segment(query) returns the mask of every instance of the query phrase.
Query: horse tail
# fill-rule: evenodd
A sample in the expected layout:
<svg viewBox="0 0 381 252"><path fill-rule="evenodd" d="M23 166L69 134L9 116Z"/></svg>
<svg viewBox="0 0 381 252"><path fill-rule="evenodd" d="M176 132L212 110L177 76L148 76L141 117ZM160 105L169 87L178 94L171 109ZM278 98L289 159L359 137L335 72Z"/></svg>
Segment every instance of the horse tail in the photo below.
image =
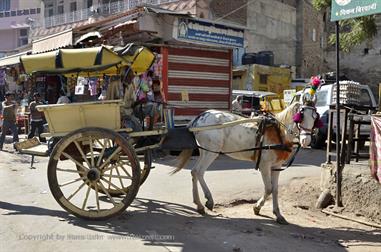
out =
<svg viewBox="0 0 381 252"><path fill-rule="evenodd" d="M178 172L185 167L188 162L190 159L192 155L193 151L193 149L184 149L180 154L177 159L178 161L177 167L171 172L171 176L172 175Z"/></svg>

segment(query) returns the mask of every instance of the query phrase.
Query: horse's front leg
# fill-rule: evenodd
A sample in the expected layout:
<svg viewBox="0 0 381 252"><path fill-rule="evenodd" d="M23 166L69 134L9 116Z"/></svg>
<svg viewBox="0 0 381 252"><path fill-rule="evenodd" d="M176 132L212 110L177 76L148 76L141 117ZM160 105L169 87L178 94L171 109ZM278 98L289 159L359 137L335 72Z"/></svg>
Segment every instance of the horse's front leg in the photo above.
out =
<svg viewBox="0 0 381 252"><path fill-rule="evenodd" d="M280 224L288 224L288 223L285 218L281 215L279 208L278 199L278 184L280 171L276 171L272 170L271 173L272 192L273 208L273 213L276 217L276 221ZM273 167L273 169L280 169L280 167Z"/></svg>
<svg viewBox="0 0 381 252"><path fill-rule="evenodd" d="M261 173L262 178L264 185L264 193L262 197L258 200L257 204L253 208L255 215L259 215L260 211L268 197L271 195L272 191L271 172L271 165L266 162L261 162L260 165L259 169Z"/></svg>

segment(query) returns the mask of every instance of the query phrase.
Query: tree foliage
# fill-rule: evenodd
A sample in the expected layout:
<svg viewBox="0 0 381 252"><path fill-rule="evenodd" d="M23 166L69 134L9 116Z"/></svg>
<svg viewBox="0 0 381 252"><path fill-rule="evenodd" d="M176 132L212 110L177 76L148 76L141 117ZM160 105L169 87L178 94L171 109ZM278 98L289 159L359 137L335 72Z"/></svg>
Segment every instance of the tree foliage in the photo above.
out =
<svg viewBox="0 0 381 252"><path fill-rule="evenodd" d="M356 18L343 20L339 22L342 28L340 34L340 44L342 51L349 52L353 47L373 38L377 33L377 28L374 15ZM314 7L318 10L327 10L331 5L331 0L313 0L312 2ZM336 35L332 33L329 37L329 43L334 44L336 40Z"/></svg>

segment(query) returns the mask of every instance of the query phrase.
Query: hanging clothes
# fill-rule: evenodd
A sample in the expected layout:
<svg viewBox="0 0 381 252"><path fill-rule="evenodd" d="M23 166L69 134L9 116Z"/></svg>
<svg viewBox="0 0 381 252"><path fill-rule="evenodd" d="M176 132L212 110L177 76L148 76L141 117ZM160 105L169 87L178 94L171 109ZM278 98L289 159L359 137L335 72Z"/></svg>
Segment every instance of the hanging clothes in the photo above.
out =
<svg viewBox="0 0 381 252"><path fill-rule="evenodd" d="M112 100L119 99L121 98L120 91L121 87L121 83L120 78L119 78L115 76L110 79L110 82L108 86L106 96L106 100Z"/></svg>

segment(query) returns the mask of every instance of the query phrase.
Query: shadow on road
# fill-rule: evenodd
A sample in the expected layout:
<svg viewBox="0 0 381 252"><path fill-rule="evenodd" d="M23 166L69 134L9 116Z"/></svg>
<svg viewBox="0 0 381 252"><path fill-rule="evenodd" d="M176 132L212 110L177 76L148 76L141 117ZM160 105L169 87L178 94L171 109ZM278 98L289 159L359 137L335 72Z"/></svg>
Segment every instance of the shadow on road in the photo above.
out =
<svg viewBox="0 0 381 252"><path fill-rule="evenodd" d="M134 201L131 210L116 218L106 221L85 221L69 215L63 211L50 210L39 207L18 205L0 201L0 208L9 212L2 215L22 215L53 216L63 218L70 224L88 230L94 231L110 240L118 240L141 239L146 246L159 247L177 247L182 251L235 251L234 246L239 248L243 251L249 251L255 249L271 251L277 248L282 250L296 248L300 251L347 251L338 244L338 240L344 240L355 241L367 244L379 242L379 237L370 232L354 229L327 229L312 227L304 227L292 224L285 226L277 225L273 219L259 219L254 216L250 218L228 218L221 216L201 216L196 213L193 208L184 205L161 201L139 198Z"/></svg>

